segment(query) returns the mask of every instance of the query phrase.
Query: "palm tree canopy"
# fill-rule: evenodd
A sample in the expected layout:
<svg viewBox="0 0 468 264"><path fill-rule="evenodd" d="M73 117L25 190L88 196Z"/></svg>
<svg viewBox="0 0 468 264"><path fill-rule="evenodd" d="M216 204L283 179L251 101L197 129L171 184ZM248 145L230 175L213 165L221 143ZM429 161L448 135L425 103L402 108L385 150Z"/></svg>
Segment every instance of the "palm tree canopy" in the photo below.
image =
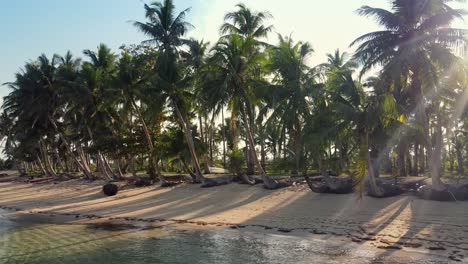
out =
<svg viewBox="0 0 468 264"><path fill-rule="evenodd" d="M145 43L153 43L160 47L163 51L175 47L179 47L184 44L182 37L193 27L191 24L185 21L185 17L190 10L189 8L184 10L177 15L175 15L175 7L172 0L164 0L162 3L158 2L154 2L150 5L144 4L145 12L145 17L150 21L146 22L139 22L137 21L133 22L134 26L138 28L141 32L150 37L151 38L143 42Z"/></svg>
<svg viewBox="0 0 468 264"><path fill-rule="evenodd" d="M468 30L452 28L448 27L454 20L460 19L466 14L466 10L453 9L447 3L452 1L432 0L394 0L390 11L385 9L363 6L356 12L360 15L374 17L379 24L385 28L382 30L368 33L358 38L352 42L351 46L358 46L354 58L363 65L362 74L377 65L384 65L390 71L398 71L413 67L429 67L435 62L447 65L447 58L451 58L452 48L457 48L466 45L466 37Z"/></svg>
<svg viewBox="0 0 468 264"><path fill-rule="evenodd" d="M236 11L227 13L224 18L225 22L221 27L220 30L222 34L229 34L227 35L237 34L242 36L246 38L251 38L256 39L265 37L273 30L273 26L265 26L264 23L267 20L272 18L271 14L267 12L256 12L249 9L246 5L242 4L238 4Z"/></svg>

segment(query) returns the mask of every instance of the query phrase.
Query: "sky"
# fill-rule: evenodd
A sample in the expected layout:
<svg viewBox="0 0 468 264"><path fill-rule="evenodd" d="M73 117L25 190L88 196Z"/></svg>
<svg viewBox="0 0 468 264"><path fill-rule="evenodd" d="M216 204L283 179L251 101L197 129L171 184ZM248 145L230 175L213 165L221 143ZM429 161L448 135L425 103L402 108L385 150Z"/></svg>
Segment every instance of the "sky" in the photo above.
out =
<svg viewBox="0 0 468 264"><path fill-rule="evenodd" d="M122 44L137 44L147 38L132 26L131 21L144 21L144 13L143 4L152 0L0 0L0 84L14 80L14 75L28 61L33 60L43 53L49 56L56 54L64 54L70 49L75 56L82 56L83 49L95 49L101 43L105 43L116 52ZM316 53L311 57L309 63L313 66L324 61L327 53L331 53L338 48L343 51L353 52L348 46L356 37L379 28L372 19L359 17L354 11L363 5L389 8L388 0L328 0L324 1L308 0L290 0L286 1L272 0L244 0L243 2L253 10L270 12L274 17L269 23L274 25L274 32L269 39L270 44L278 42L275 34L292 35L293 39L310 42ZM180 11L186 8L192 8L187 19L195 27L188 35L215 43L219 36L219 28L223 21L224 14L235 9L235 5L241 2L240 0L174 0L176 8ZM0 89L0 97L6 96L8 88L3 85ZM468 28L467 23L460 23L456 26ZM468 3L459 4L468 9Z"/></svg>

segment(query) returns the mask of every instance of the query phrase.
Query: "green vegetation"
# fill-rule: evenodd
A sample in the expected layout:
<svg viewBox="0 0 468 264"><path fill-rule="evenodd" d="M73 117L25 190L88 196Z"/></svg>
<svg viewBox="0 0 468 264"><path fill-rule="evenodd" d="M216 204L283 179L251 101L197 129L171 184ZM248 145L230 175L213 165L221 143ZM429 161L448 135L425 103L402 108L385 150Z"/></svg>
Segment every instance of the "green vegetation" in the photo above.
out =
<svg viewBox="0 0 468 264"><path fill-rule="evenodd" d="M38 171L48 176L80 171L87 178L121 179L129 171L135 174L142 169L165 187L164 171L175 171L190 174L194 183L207 183L203 173L208 173L211 167L224 167L239 175L261 174L265 188L274 189L280 186L276 178L267 175L307 175L314 171L328 177L329 171L352 175L357 188L362 191L366 177L375 194L381 192L377 179L381 173L397 176L422 175L431 176L434 190L444 189L441 178L446 172L463 175L468 164L468 62L461 57L467 43L467 30L451 28L451 23L465 15L467 11L450 8L450 1L436 0L393 0L391 11L365 6L358 10L359 15L374 18L383 29L361 36L350 44L357 49L354 56L335 50L322 65L308 65L308 59L314 52L311 44L281 35L272 42L272 16L266 12L256 12L241 3L225 16L219 41L213 44L184 37L193 26L184 20L189 9L177 14L171 0L144 5L146 20L133 25L149 38L139 45L123 46L118 53L101 44L96 50L84 50L84 60L68 54L49 58L45 55L25 65L14 81L7 84L12 91L3 99L0 132L6 139L5 154L30 172Z"/></svg>

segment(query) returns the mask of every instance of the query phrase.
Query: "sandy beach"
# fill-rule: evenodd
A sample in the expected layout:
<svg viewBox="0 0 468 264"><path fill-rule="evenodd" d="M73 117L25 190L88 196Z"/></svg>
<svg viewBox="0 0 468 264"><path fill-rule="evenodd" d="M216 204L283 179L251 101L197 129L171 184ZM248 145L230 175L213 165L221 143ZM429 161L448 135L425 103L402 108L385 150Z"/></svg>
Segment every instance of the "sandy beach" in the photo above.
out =
<svg viewBox="0 0 468 264"><path fill-rule="evenodd" d="M203 189L196 185L185 184L171 188L150 187L125 189L113 197L105 197L101 191L102 182L90 183L78 180L73 180L56 184L43 184L37 185L14 182L0 183L0 207L15 214L17 218L33 215L47 215L50 222L65 218L67 223L82 223L86 221L130 221L152 223L169 223L191 225L198 228L243 228L266 232L290 233L298 236L313 235L324 236L380 250L410 252L421 254L433 254L461 261L468 253L468 203L446 203L421 200L413 196L405 195L393 198L377 199L365 197L360 202L355 195L334 195L314 194L304 184L274 191L269 191L257 186L233 184L207 189Z"/></svg>

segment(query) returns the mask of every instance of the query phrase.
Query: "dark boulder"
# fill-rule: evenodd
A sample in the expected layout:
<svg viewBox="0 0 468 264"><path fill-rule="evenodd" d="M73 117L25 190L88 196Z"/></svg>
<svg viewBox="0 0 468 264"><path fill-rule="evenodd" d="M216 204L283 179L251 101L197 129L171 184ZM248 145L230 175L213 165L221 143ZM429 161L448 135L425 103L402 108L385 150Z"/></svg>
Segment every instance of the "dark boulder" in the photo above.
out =
<svg viewBox="0 0 468 264"><path fill-rule="evenodd" d="M116 184L111 182L106 184L105 184L102 189L104 194L108 196L114 196L118 193L119 189L119 186Z"/></svg>

